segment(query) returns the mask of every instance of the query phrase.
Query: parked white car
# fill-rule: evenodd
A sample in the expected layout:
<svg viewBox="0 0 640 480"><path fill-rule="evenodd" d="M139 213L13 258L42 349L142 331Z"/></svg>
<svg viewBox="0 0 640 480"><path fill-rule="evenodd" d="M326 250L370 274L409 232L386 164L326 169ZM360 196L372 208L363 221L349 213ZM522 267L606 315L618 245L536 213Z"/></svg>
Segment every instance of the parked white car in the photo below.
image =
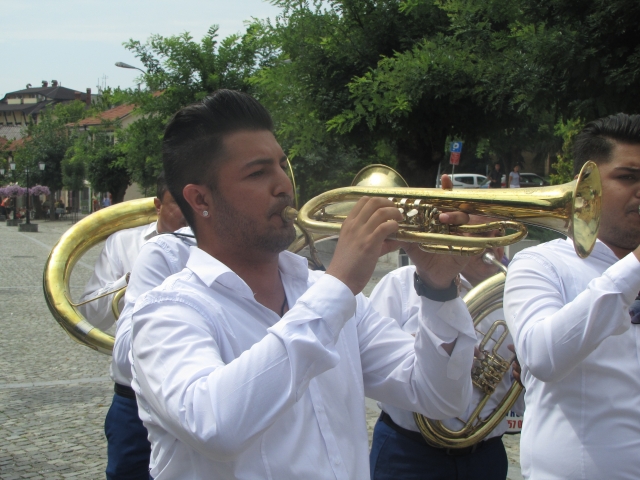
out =
<svg viewBox="0 0 640 480"><path fill-rule="evenodd" d="M486 176L478 174L467 174L463 173L457 174L449 175L451 177L454 189L463 188L478 188L487 180ZM440 188L441 184L441 180L439 177L436 183L436 188Z"/></svg>

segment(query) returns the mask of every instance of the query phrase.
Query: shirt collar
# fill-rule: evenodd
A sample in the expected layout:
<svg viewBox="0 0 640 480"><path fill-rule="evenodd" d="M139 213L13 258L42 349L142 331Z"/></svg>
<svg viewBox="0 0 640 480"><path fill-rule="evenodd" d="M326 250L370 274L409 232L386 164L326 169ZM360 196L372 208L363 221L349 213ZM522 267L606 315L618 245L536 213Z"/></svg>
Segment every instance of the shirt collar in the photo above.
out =
<svg viewBox="0 0 640 480"><path fill-rule="evenodd" d="M596 242L591 254L589 255L598 259L612 263L616 263L619 259L611 249L599 239L596 239ZM573 240L568 237L564 240L569 243L574 250L573 244Z"/></svg>
<svg viewBox="0 0 640 480"><path fill-rule="evenodd" d="M242 296L248 298L253 298L253 293L249 287L239 276L223 263L196 246L190 247L190 255L186 265L204 284L210 287L215 282L237 291ZM278 264L281 274L297 280L306 282L308 278L308 264L307 259L290 252L284 251L279 254L279 259Z"/></svg>
<svg viewBox="0 0 640 480"><path fill-rule="evenodd" d="M158 235L157 228L157 222L152 222L154 223L149 224L145 230L144 231L143 239L146 241L155 236Z"/></svg>

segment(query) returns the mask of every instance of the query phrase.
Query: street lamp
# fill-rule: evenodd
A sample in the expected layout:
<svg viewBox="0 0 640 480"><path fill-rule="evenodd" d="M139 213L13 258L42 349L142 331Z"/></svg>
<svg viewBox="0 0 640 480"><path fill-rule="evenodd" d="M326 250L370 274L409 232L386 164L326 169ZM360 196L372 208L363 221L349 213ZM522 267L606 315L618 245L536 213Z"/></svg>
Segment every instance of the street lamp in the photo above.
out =
<svg viewBox="0 0 640 480"><path fill-rule="evenodd" d="M116 61L115 66L122 68L132 69L136 69L140 71L145 74L147 73L147 72L139 68L128 64L123 62L117 62Z"/></svg>
<svg viewBox="0 0 640 480"><path fill-rule="evenodd" d="M131 69L136 69L140 71L144 74L146 75L147 73L146 71L141 69L141 68L136 67L123 62L117 62L116 61L115 66L122 68ZM140 87L141 83L138 83L138 90L140 90Z"/></svg>

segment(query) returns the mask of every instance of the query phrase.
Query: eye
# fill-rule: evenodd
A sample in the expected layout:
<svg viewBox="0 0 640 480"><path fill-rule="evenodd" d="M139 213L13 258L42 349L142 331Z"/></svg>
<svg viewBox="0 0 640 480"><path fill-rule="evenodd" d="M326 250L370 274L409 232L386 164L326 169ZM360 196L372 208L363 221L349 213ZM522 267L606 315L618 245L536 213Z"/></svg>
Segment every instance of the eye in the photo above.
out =
<svg viewBox="0 0 640 480"><path fill-rule="evenodd" d="M251 173L247 176L251 178L256 178L261 176L264 174L264 170L261 169Z"/></svg>
<svg viewBox="0 0 640 480"><path fill-rule="evenodd" d="M636 181L637 179L637 175L633 174L625 174L619 176L618 179L625 181Z"/></svg>

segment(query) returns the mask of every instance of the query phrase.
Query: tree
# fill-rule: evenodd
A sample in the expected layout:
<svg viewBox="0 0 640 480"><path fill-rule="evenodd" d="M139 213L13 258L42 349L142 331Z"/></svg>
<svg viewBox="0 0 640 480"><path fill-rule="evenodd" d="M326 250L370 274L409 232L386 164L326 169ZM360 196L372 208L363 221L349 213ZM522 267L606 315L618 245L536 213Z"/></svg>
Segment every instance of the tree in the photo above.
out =
<svg viewBox="0 0 640 480"><path fill-rule="evenodd" d="M88 132L84 132L77 135L73 144L67 151L63 164L63 173L65 186L73 191L79 191L85 178L90 182L94 190L111 193L113 204L123 201L126 190L131 182L127 171L121 164L122 151L119 143L114 142L119 131L116 125L105 121L98 127L91 127Z"/></svg>
<svg viewBox="0 0 640 480"><path fill-rule="evenodd" d="M127 41L124 46L133 52L147 68L143 78L148 88L144 91L129 91L127 101L136 104L142 117L119 134L122 156L118 164L127 169L132 179L144 189L155 188L157 175L162 171L161 156L161 139L167 120L180 108L202 99L213 91L224 88L250 92L254 90L248 80L271 55L269 47L256 32L261 26L250 26L244 35L232 35L218 42L217 26L212 26L205 37L198 43L187 33L169 37L154 35L144 44L136 40Z"/></svg>
<svg viewBox="0 0 640 480"><path fill-rule="evenodd" d="M66 125L77 121L83 117L86 105L78 100L67 104L58 104L52 109L47 109L43 111L40 122L36 124L28 124L27 133L23 146L17 149L15 157L16 161L16 172L21 182L26 182L24 171L27 166L30 170L30 182L48 186L53 191L62 189L63 185L61 163L67 150L73 141L73 137ZM38 162L45 162L45 171L40 171L37 167Z"/></svg>
<svg viewBox="0 0 640 480"><path fill-rule="evenodd" d="M302 160L322 143L357 147L361 155L374 157L380 145L397 160L399 170L414 184L432 185L438 163L443 159L447 137L484 145L502 158L508 168L518 161L524 148L540 152L542 157L558 146L553 127L560 118L592 118L638 105L640 66L640 30L631 12L639 13L640 5L630 0L584 2L561 0L384 0L304 1L283 0L274 2L285 12L268 33L280 47L282 61L259 73L256 80L277 115L279 130L292 152Z"/></svg>
<svg viewBox="0 0 640 480"><path fill-rule="evenodd" d="M563 143L561 152L557 154L557 161L552 165L556 172L550 176L551 184L561 184L569 182L573 180L574 174L573 141L575 136L581 131L584 126L584 122L580 119L572 119L565 121L561 119L556 126L555 133L563 139Z"/></svg>
<svg viewBox="0 0 640 480"><path fill-rule="evenodd" d="M75 101L67 104L58 104L53 108L48 108L42 112L39 123L28 125L26 138L22 146L16 150L16 172L20 182L26 185L26 176L23 171L28 167L30 172L29 179L31 184L39 183L50 188L49 204L53 205L53 192L63 188L62 161L67 150L73 141L73 134L66 124L76 122L85 115L85 102ZM40 161L46 165L44 170L40 171L37 165ZM41 208L36 200L36 212L39 217ZM54 208L50 209L52 219L54 215Z"/></svg>

